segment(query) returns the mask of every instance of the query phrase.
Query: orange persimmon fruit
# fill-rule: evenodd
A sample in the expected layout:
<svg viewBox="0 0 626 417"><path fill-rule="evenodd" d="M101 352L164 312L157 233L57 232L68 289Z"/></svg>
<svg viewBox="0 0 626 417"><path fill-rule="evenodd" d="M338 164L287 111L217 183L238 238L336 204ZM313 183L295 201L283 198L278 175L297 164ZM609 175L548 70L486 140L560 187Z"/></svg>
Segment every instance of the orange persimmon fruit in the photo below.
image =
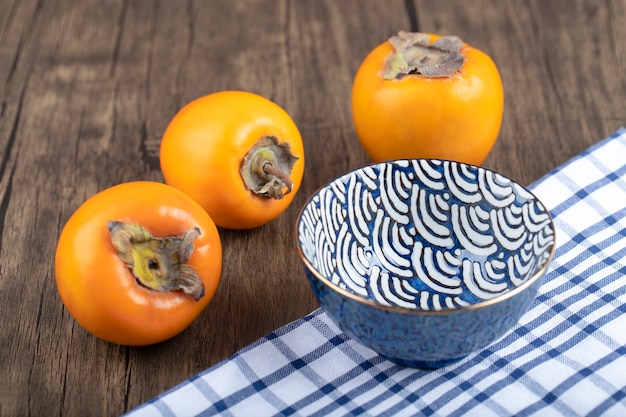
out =
<svg viewBox="0 0 626 417"><path fill-rule="evenodd" d="M220 278L222 266L222 248L217 229L210 217L195 201L175 188L157 182L140 181L120 184L97 193L82 204L64 225L57 244L55 263L56 282L59 295L67 309L77 322L89 332L112 343L135 346L158 343L177 335L190 325L206 307L215 294Z"/></svg>
<svg viewBox="0 0 626 417"><path fill-rule="evenodd" d="M433 158L448 159L478 165L486 159L498 137L503 117L504 101L503 86L499 72L493 60L485 53L462 42L458 37L418 33L399 32L398 34L374 48L366 57L358 69L354 79L352 91L352 111L354 126L359 140L369 157L375 161L410 158Z"/></svg>
<svg viewBox="0 0 626 417"><path fill-rule="evenodd" d="M304 149L300 132L289 114L277 104L259 95L244 91L220 91L199 98L187 104L174 116L163 135L160 151L161 170L167 184L179 189L197 201L209 214L217 226L229 229L250 229L267 223L279 216L290 204L301 183L304 167Z"/></svg>

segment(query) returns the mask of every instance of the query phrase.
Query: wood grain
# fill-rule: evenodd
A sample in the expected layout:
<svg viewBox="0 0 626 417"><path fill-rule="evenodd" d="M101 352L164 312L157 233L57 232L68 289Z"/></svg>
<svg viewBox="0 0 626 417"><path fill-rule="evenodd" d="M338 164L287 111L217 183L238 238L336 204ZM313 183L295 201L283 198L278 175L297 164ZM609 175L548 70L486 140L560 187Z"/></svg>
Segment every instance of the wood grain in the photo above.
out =
<svg viewBox="0 0 626 417"><path fill-rule="evenodd" d="M293 236L295 218L306 198L325 182L346 171L369 162L353 131L350 107L351 81L360 63L370 49L401 29L457 35L491 55L500 69L505 89L505 114L500 137L485 165L527 185L626 123L626 79L624 73L626 50L626 0L492 1L358 0L138 1L0 0L0 316L0 416L34 415L119 415L230 355L278 327L311 312L317 305L301 273ZM224 251L223 279L211 305L191 327L172 340L142 349L111 345L88 334L67 313L56 292L54 272L55 243L62 227L74 210L91 195L114 184L139 179L162 181L158 160L159 140L172 115L188 101L212 91L239 89L255 92L275 101L290 113L302 131L307 163L302 187L291 207L273 223L250 231L220 230Z"/></svg>

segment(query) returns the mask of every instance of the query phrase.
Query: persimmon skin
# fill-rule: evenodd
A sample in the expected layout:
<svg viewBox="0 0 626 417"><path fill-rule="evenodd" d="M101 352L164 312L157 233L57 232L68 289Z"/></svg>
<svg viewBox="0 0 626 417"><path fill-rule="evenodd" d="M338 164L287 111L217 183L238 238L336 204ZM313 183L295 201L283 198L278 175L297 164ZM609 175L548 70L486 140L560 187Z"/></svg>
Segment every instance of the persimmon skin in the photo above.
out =
<svg viewBox="0 0 626 417"><path fill-rule="evenodd" d="M399 79L384 79L386 60L394 51L392 44L386 41L374 48L365 58L356 73L352 90L352 112L355 131L368 156L376 162L407 158L433 158L448 159L478 165L482 164L495 144L500 131L504 107L504 92L499 72L494 62L487 54L464 43L460 52L466 59L459 71L448 77L434 78L416 74L407 75ZM441 36L428 34L432 43Z"/></svg>
<svg viewBox="0 0 626 417"><path fill-rule="evenodd" d="M198 98L186 105L174 116L163 135L160 152L161 169L166 183L181 190L193 198L207 211L218 227L230 229L248 229L258 227L271 221L283 213L291 203L301 184L305 163L304 148L299 130L287 112L275 103L259 95L244 91L221 91ZM292 191L279 200L256 195L248 189L242 178L240 171L244 157L263 136L274 136L281 142L287 142L290 146L292 154L298 158L289 174L293 184Z"/></svg>
<svg viewBox="0 0 626 417"><path fill-rule="evenodd" d="M121 184L102 191L90 198L77 209L64 226L58 241L55 259L55 271L58 293L67 309L77 322L89 332L107 341L122 345L137 346L154 344L174 337L190 325L206 307L216 292L220 279L222 264L222 250L217 228L206 212L193 200L178 190L161 183L141 181ZM130 270L121 260L111 242L107 222L113 220L140 223L156 236L164 237L181 235L190 227L200 228L200 236L195 239L193 251L187 263L194 269L204 284L206 294L197 301L180 291L158 292L140 285Z"/></svg>

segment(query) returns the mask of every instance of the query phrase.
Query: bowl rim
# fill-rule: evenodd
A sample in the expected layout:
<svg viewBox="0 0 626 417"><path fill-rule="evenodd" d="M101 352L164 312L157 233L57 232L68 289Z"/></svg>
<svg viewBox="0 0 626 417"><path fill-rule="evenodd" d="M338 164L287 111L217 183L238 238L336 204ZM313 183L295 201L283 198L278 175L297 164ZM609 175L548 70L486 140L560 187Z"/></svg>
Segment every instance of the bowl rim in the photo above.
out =
<svg viewBox="0 0 626 417"><path fill-rule="evenodd" d="M466 311L482 309L497 304L514 297L528 288L545 275L554 257L557 244L555 224L551 213L539 198L530 190L504 174L481 166L443 158L401 158L369 163L350 170L333 178L319 187L308 197L298 213L295 223L295 236L297 252L306 269L326 286L333 291L356 302L375 308L392 312L413 315L440 315L461 313ZM554 238L547 258L539 270L532 276L520 285L493 298L457 308L442 308L438 310L424 310L392 305L381 304L369 298L365 298L340 287L325 277L314 268L303 253L299 237L299 226L304 212L311 202L321 191L340 179L356 172L362 171L367 168L407 161L421 161L419 160L449 162L463 165L499 175L515 184L533 197L536 202L544 209L549 218L549 224Z"/></svg>

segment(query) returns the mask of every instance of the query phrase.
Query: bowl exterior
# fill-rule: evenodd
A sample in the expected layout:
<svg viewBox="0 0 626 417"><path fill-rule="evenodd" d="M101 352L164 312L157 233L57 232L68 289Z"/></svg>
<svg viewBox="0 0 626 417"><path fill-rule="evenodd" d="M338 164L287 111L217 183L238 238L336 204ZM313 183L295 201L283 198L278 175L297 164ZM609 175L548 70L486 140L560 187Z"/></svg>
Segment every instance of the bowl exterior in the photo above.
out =
<svg viewBox="0 0 626 417"><path fill-rule="evenodd" d="M433 369L457 362L470 354L488 346L500 338L508 331L513 328L523 314L527 312L540 287L542 278L537 279L527 288L511 297L486 306L434 313L418 313L377 307L345 296L331 289L305 267L306 275L316 297L323 309L341 330L349 336L386 358L398 364L416 368Z"/></svg>

